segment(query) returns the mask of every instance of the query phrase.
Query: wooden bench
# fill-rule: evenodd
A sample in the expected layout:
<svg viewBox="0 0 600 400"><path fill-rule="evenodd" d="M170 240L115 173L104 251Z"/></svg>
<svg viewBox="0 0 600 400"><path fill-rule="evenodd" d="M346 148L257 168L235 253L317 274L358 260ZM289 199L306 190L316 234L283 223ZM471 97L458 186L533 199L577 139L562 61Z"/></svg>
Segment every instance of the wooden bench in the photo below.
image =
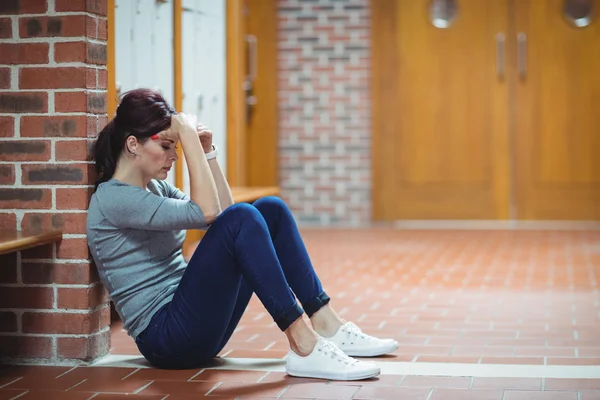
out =
<svg viewBox="0 0 600 400"><path fill-rule="evenodd" d="M26 231L6 232L0 233L0 255L24 250L38 246L60 241L63 235L61 231L55 230L50 231L32 232Z"/></svg>
<svg viewBox="0 0 600 400"><path fill-rule="evenodd" d="M231 188L233 198L235 203L252 202L257 200L262 197L271 196L278 196L280 192L280 188L275 186L271 187L247 187L235 186Z"/></svg>

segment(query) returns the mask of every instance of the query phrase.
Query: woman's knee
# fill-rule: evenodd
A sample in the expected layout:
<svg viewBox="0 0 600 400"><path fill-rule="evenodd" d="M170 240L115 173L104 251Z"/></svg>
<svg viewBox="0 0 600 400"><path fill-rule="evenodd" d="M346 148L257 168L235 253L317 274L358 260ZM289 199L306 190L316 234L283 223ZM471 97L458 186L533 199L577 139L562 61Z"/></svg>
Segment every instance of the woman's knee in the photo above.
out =
<svg viewBox="0 0 600 400"><path fill-rule="evenodd" d="M225 209L217 219L226 220L242 221L249 220L262 220L262 215L256 208L251 205L247 203L237 203L232 205Z"/></svg>
<svg viewBox="0 0 600 400"><path fill-rule="evenodd" d="M276 211L287 210L288 208L285 202L280 198L276 196L267 196L259 199L253 203L253 206L260 210Z"/></svg>

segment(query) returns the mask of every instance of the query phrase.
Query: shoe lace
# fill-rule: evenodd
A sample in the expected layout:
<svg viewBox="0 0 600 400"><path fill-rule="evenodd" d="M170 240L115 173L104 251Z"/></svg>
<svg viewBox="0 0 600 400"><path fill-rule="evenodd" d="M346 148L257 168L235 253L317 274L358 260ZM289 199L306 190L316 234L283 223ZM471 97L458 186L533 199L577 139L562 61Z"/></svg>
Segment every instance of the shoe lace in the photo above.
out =
<svg viewBox="0 0 600 400"><path fill-rule="evenodd" d="M353 323L349 322L343 327L341 331L346 334L349 340L352 340L353 337L357 338L358 336L362 339L367 339L367 335L364 334L360 328Z"/></svg>
<svg viewBox="0 0 600 400"><path fill-rule="evenodd" d="M326 340L318 349L318 351L323 353L324 355L329 356L333 359L337 359L338 362L342 362L348 365L354 365L359 361L352 358L347 355L342 351L334 344Z"/></svg>

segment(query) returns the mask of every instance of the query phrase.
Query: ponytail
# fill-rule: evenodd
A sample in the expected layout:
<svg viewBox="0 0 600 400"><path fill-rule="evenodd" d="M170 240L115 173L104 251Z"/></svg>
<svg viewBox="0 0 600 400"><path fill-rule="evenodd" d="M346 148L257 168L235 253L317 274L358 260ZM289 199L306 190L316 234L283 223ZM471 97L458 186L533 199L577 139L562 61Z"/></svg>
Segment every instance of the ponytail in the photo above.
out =
<svg viewBox="0 0 600 400"><path fill-rule="evenodd" d="M112 119L100 133L94 147L93 154L96 172L98 178L95 184L96 189L101 183L106 182L111 179L115 172L120 150L121 150L118 146L114 149L116 142L116 128L115 119Z"/></svg>

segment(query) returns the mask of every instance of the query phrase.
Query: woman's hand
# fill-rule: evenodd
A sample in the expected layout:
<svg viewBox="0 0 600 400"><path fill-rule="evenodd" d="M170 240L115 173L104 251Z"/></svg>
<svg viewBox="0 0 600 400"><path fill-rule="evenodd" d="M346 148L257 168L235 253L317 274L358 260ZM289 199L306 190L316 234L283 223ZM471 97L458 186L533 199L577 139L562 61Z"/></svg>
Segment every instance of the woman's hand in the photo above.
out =
<svg viewBox="0 0 600 400"><path fill-rule="evenodd" d="M187 134L196 134L196 129L198 125L196 116L182 113L179 113L171 117L171 129L175 132L180 136Z"/></svg>
<svg viewBox="0 0 600 400"><path fill-rule="evenodd" d="M213 136L212 131L208 129L208 128L201 124L199 124L196 129L199 138L202 146L205 153L208 153L212 151L212 146Z"/></svg>

